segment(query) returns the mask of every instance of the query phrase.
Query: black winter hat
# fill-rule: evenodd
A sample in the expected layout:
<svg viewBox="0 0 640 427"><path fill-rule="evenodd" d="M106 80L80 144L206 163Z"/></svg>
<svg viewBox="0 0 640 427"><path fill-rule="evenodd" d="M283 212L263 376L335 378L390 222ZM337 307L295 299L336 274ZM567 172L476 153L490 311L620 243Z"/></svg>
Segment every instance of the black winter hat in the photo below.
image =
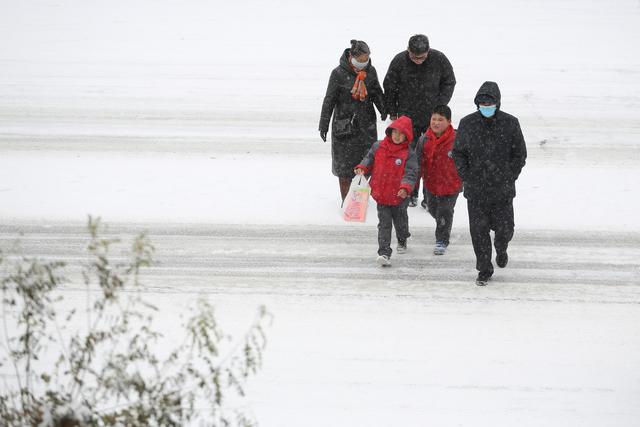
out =
<svg viewBox="0 0 640 427"><path fill-rule="evenodd" d="M413 35L409 40L408 48L411 53L416 54L422 54L426 53L429 49L429 41L427 36L422 34Z"/></svg>
<svg viewBox="0 0 640 427"><path fill-rule="evenodd" d="M355 39L350 41L351 45L350 52L353 57L355 57L359 56L363 54L370 54L370 50L366 42L359 40L355 40Z"/></svg>

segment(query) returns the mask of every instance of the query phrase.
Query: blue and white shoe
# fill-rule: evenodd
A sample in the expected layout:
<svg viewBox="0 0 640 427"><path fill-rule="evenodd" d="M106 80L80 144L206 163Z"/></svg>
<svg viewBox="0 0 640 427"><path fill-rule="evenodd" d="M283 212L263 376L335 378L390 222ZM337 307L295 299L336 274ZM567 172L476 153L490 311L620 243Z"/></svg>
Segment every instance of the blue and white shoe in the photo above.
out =
<svg viewBox="0 0 640 427"><path fill-rule="evenodd" d="M444 255L446 251L448 245L443 241L437 241L433 251L434 255Z"/></svg>

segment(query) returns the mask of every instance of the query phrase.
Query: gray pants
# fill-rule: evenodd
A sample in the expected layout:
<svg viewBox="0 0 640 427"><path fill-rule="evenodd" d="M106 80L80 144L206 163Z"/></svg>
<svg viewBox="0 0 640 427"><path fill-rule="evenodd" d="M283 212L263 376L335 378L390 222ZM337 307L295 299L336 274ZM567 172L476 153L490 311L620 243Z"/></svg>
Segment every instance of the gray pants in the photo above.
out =
<svg viewBox="0 0 640 427"><path fill-rule="evenodd" d="M471 238L476 258L476 269L480 272L493 273L494 269L491 261L492 255L492 245L490 231L495 231L494 245L497 252L506 252L510 241L514 233L514 222L513 199L499 201L483 201L467 200Z"/></svg>
<svg viewBox="0 0 640 427"><path fill-rule="evenodd" d="M457 193L452 195L440 196L435 195L427 191L426 193L427 209L429 213L436 221L436 228L435 233L436 241L441 241L448 245L452 226L455 205L458 197Z"/></svg>
<svg viewBox="0 0 640 427"><path fill-rule="evenodd" d="M408 222L408 215L407 210L409 202L408 197L399 204L395 206L378 204L377 209L379 222L378 225L378 245L379 243L378 255L384 255L391 256L392 250L390 246L392 233L392 228L395 226L396 236L399 241L405 240L410 236Z"/></svg>

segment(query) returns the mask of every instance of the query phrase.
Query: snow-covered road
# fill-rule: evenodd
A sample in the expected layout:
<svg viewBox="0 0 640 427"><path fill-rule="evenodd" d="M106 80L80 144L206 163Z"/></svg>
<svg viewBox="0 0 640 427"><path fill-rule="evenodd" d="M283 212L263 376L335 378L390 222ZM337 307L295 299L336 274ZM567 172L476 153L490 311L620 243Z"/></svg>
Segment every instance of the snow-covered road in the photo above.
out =
<svg viewBox="0 0 640 427"><path fill-rule="evenodd" d="M142 275L147 295L161 308L160 327L170 336L184 311L197 295L206 294L215 305L223 327L240 332L249 322L254 308L264 303L275 318L267 333L269 341L263 370L249 384L250 405L263 426L387 426L391 425L418 426L434 423L442 426L553 425L597 426L608 425L632 426L640 416L638 373L640 369L640 268L640 235L636 233L608 233L606 240L597 234L519 231L510 249L511 261L506 269L497 271L492 285L482 289L474 285L473 253L467 234L455 235L446 257L432 256L432 231L414 230L408 254L394 256L394 267L385 270L374 265L376 227L337 228L324 226L140 225L109 225L109 235L125 240L146 229L157 249L156 264ZM86 232L80 224L2 226L0 245L7 248L20 230L23 234L20 246L25 253L47 259L62 259L75 266L85 258ZM83 287L79 281L65 286L65 297L82 301Z"/></svg>
<svg viewBox="0 0 640 427"><path fill-rule="evenodd" d="M191 283L195 285L193 293L212 286L211 280L230 285L225 292L243 291L254 293L278 293L281 286L286 293L305 295L349 294L362 286L370 291L395 293L405 290L418 297L432 293L431 285L444 285L448 289L467 289L475 277L475 260L468 232L453 233L451 245L445 256L432 256L433 241L432 230L413 227L407 255L393 254L393 268L377 268L375 262L377 246L375 227L365 226L346 228L318 226L159 224L109 224L108 232L129 237L144 230L149 233L157 250L157 263L148 273L153 286L187 292ZM507 269L497 269L491 284L506 289L517 288L517 297L534 298L540 289L557 294L558 300L640 304L640 232L599 232L587 234L567 231L540 231L518 230L510 248L510 261ZM44 225L30 224L1 226L4 248L21 233L20 245L27 254L72 262L82 256L82 249L86 246L87 234L82 226L54 224ZM541 300L557 299L539 295Z"/></svg>

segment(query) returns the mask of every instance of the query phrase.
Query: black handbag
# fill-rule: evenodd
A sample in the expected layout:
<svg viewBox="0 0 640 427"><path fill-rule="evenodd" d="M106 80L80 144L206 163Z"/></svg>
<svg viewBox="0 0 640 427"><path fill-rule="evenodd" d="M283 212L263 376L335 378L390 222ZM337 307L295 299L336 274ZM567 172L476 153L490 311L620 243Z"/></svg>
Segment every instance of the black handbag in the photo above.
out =
<svg viewBox="0 0 640 427"><path fill-rule="evenodd" d="M347 137L352 135L354 131L354 126L355 112L351 118L341 119L337 119L339 120L334 119L333 124L333 128L332 133L334 137L341 138Z"/></svg>

